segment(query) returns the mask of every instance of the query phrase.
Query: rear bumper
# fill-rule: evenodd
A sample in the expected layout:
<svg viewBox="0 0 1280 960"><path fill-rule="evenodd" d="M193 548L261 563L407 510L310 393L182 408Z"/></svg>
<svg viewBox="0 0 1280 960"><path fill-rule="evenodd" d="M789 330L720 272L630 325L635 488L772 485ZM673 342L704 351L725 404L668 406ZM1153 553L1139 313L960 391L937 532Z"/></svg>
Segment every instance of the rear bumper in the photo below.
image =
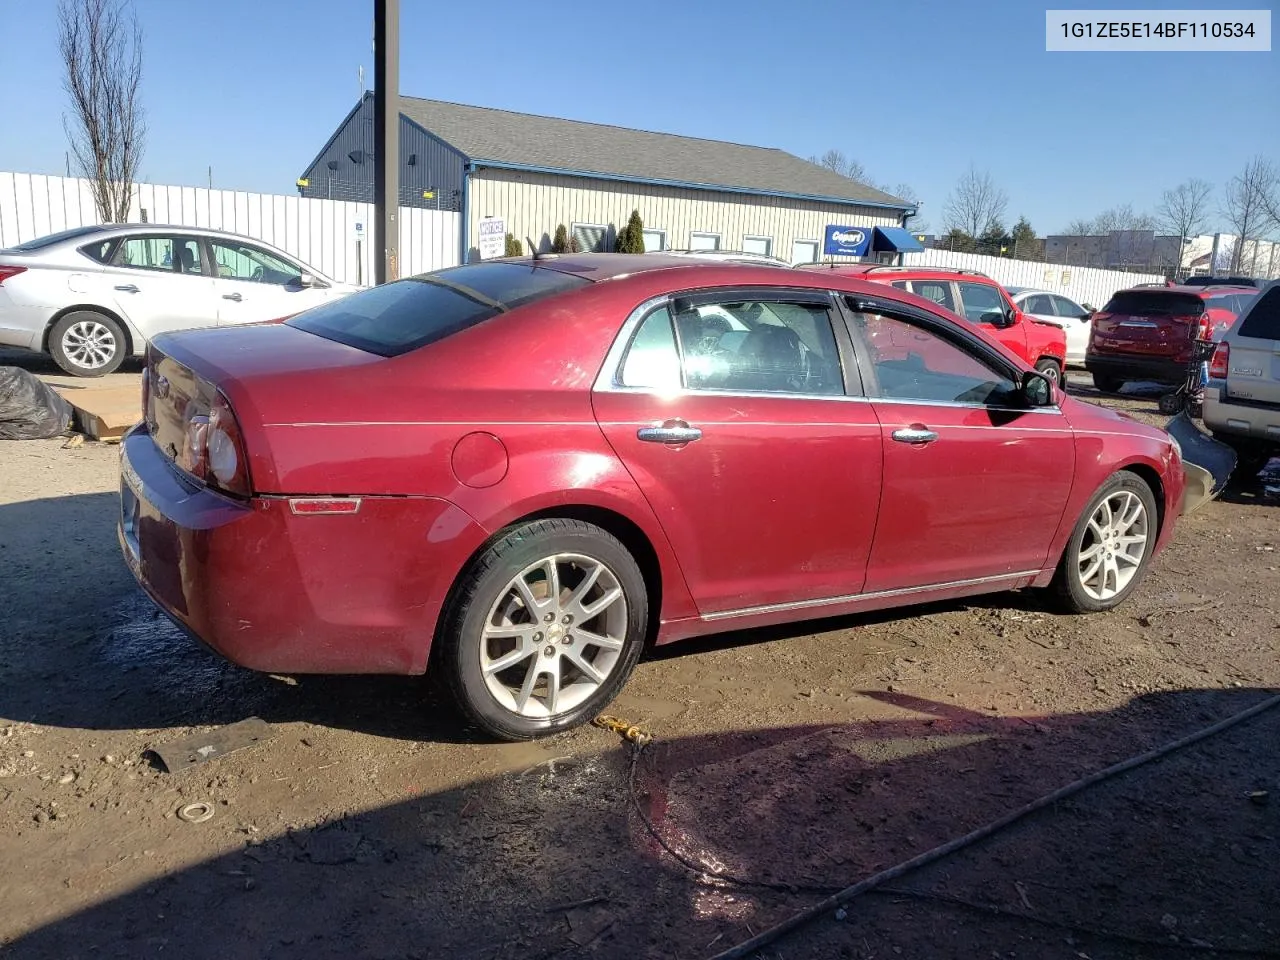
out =
<svg viewBox="0 0 1280 960"><path fill-rule="evenodd" d="M1204 392L1202 419L1206 426L1216 433L1233 435L1275 445L1280 449L1280 405L1261 403L1246 403L1236 402L1226 396L1225 382L1221 380L1210 380Z"/></svg>
<svg viewBox="0 0 1280 960"><path fill-rule="evenodd" d="M486 535L467 515L446 500L431 498L364 498L357 514L295 516L287 498L261 497L241 502L218 494L181 475L160 452L143 426L128 433L121 449L121 511L118 534L124 559L148 596L181 627L230 661L255 670L284 673L423 673L437 619L453 579Z"/></svg>
<svg viewBox="0 0 1280 960"><path fill-rule="evenodd" d="M1084 366L1088 372L1127 381L1148 381L1167 384L1180 384L1186 379L1189 359L1175 360L1167 358L1124 355L1089 354L1085 355Z"/></svg>

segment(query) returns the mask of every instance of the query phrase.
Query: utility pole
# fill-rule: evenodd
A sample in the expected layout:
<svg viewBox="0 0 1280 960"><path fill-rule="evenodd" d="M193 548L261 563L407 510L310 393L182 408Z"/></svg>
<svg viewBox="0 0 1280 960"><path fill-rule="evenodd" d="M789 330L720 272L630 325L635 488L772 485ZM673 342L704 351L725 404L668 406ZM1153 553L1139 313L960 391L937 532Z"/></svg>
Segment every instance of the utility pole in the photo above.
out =
<svg viewBox="0 0 1280 960"><path fill-rule="evenodd" d="M374 0L375 21L374 26L374 155L374 203L375 284L379 284L399 278L398 250L399 160L399 0Z"/></svg>

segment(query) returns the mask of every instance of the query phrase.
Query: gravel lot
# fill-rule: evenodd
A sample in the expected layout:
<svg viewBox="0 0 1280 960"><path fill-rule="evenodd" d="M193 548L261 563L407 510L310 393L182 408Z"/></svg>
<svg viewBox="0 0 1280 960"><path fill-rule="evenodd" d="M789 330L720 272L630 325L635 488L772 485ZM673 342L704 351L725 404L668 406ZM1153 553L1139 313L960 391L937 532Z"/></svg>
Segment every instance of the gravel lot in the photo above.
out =
<svg viewBox="0 0 1280 960"><path fill-rule="evenodd" d="M417 678L280 678L244 672L199 649L159 618L134 587L115 546L117 447L56 441L9 442L0 452L0 925L0 954L14 958L709 957L840 888L963 834L1077 778L1265 701L1280 689L1280 502L1255 480L1187 519L1137 595L1119 611L1086 619L1057 616L1028 593L718 637L663 649L642 663L615 710L656 735L635 766L618 736L592 727L536 744L496 745L473 741ZM1280 956L1280 708L1151 765L1107 781L852 904L840 920L830 912L760 952L760 957L1085 957ZM272 724L272 740L174 775L158 770L143 754L150 747L254 715ZM750 883L701 881L656 844L637 810L681 856ZM177 818L178 807L206 800L214 816L198 825ZM1149 400L1103 400L1158 423Z"/></svg>

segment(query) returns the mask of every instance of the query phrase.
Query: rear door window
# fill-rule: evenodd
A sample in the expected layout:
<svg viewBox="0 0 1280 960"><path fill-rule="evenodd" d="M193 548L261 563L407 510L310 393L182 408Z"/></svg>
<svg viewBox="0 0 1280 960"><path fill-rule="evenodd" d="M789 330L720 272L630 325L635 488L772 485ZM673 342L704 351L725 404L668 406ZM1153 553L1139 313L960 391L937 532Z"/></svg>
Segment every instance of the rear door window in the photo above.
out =
<svg viewBox="0 0 1280 960"><path fill-rule="evenodd" d="M1034 295L1025 300L1023 306L1024 311L1031 314L1053 316L1055 312L1052 307L1052 302L1049 296L1045 295Z"/></svg>
<svg viewBox="0 0 1280 960"><path fill-rule="evenodd" d="M923 280L917 280L912 282L912 291L918 295L935 303L955 313L957 311L950 281Z"/></svg>
<svg viewBox="0 0 1280 960"><path fill-rule="evenodd" d="M381 356L397 356L436 342L516 307L584 286L591 281L551 270L515 264L495 263L466 265L379 286L312 308L286 321L289 326Z"/></svg>
<svg viewBox="0 0 1280 960"><path fill-rule="evenodd" d="M1202 299L1194 294L1170 292L1158 290L1131 290L1117 292L1103 309L1107 313L1134 316L1168 317L1181 316L1198 316L1202 311Z"/></svg>
<svg viewBox="0 0 1280 960"><path fill-rule="evenodd" d="M1280 341L1280 286L1275 286L1255 299L1251 308L1245 313L1238 332L1238 337L1267 340Z"/></svg>

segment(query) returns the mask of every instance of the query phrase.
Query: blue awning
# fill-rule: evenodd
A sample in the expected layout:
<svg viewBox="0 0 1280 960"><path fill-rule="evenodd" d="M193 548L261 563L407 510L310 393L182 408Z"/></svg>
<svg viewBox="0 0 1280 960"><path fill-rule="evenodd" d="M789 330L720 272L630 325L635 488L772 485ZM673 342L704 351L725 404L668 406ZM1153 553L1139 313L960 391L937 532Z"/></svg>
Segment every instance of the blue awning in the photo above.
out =
<svg viewBox="0 0 1280 960"><path fill-rule="evenodd" d="M891 227L875 226L871 248L873 252L890 252L901 253L922 251L924 247L911 233L900 227Z"/></svg>

